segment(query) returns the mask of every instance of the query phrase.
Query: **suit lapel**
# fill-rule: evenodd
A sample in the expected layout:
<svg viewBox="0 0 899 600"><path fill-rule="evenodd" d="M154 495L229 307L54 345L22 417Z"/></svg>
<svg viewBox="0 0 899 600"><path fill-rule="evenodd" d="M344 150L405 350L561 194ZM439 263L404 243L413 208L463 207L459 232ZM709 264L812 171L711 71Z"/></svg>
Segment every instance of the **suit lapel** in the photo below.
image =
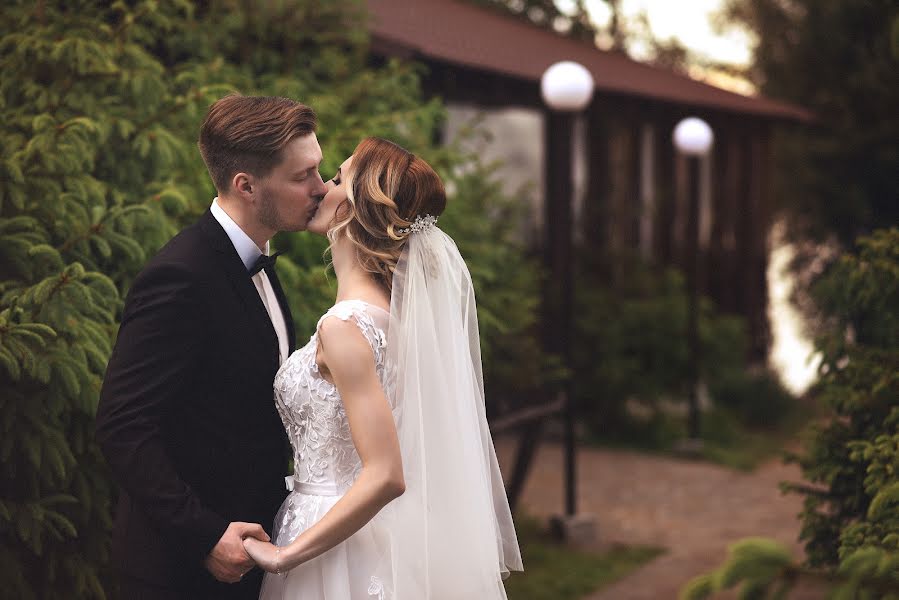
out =
<svg viewBox="0 0 899 600"><path fill-rule="evenodd" d="M259 338L267 350L274 351L274 359L277 363L277 356L278 340L272 324L261 298L251 278L227 234L208 209L200 219L200 226L213 246L219 253L220 257L219 264L223 269L237 294L243 303L253 325L253 329L259 332Z"/></svg>

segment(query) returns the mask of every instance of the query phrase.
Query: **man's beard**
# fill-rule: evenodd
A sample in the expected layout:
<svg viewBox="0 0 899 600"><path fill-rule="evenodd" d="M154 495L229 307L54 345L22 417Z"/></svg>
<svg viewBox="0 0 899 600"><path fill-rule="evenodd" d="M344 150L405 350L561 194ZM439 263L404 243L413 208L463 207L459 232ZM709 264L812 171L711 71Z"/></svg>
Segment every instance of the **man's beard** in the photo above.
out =
<svg viewBox="0 0 899 600"><path fill-rule="evenodd" d="M299 229L292 227L282 219L272 195L268 192L264 192L261 197L259 205L258 217L259 223L269 229L277 231L295 231Z"/></svg>

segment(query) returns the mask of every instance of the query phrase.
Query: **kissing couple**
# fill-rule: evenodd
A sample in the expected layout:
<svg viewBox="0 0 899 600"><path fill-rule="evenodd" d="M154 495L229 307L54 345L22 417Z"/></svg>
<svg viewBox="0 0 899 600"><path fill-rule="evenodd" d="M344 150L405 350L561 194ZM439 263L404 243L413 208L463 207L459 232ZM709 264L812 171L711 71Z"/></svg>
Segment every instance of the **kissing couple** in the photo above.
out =
<svg viewBox="0 0 899 600"><path fill-rule="evenodd" d="M230 95L211 105L199 135L199 147L218 195L201 218L167 243L136 276L125 301L119 332L103 383L96 423L97 439L120 489L113 534L113 555L122 599L409 600L485 600L506 598L501 579L523 564L486 417L476 305L470 274L453 240L436 224L448 201L440 178L427 162L392 142L377 138L364 138L328 182L318 173L322 157L312 108L286 98ZM294 325L268 242L276 233L304 231L327 237L337 281L336 303L320 318L308 342L296 351Z"/></svg>

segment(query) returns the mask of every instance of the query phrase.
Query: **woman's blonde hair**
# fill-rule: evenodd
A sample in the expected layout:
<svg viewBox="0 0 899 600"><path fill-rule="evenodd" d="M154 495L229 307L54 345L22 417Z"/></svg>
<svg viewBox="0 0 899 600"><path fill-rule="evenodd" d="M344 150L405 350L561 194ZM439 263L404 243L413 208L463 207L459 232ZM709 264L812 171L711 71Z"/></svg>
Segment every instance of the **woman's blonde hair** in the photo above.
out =
<svg viewBox="0 0 899 600"><path fill-rule="evenodd" d="M381 138L369 137L361 141L355 150L349 172L345 174L347 198L337 209L334 220L328 232L328 238L332 243L342 237L349 239L355 247L360 264L389 292L392 287L392 276L404 245L409 234L407 230L418 216L430 215L436 217L445 210L446 196L442 180L428 163L394 143Z"/></svg>

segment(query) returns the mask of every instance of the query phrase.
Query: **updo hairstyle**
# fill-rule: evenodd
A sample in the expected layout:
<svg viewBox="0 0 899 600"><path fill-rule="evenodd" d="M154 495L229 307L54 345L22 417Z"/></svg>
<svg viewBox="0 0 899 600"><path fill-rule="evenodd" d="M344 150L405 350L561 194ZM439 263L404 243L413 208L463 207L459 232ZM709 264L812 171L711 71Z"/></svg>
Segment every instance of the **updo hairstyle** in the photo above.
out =
<svg viewBox="0 0 899 600"><path fill-rule="evenodd" d="M327 236L332 243L345 236L355 247L360 264L390 293L392 285L392 275L409 234L408 230L417 216L440 216L446 207L446 195L441 179L428 163L393 142L378 137L369 137L361 141L354 151L349 171L343 174L346 183L347 199L337 209Z"/></svg>

